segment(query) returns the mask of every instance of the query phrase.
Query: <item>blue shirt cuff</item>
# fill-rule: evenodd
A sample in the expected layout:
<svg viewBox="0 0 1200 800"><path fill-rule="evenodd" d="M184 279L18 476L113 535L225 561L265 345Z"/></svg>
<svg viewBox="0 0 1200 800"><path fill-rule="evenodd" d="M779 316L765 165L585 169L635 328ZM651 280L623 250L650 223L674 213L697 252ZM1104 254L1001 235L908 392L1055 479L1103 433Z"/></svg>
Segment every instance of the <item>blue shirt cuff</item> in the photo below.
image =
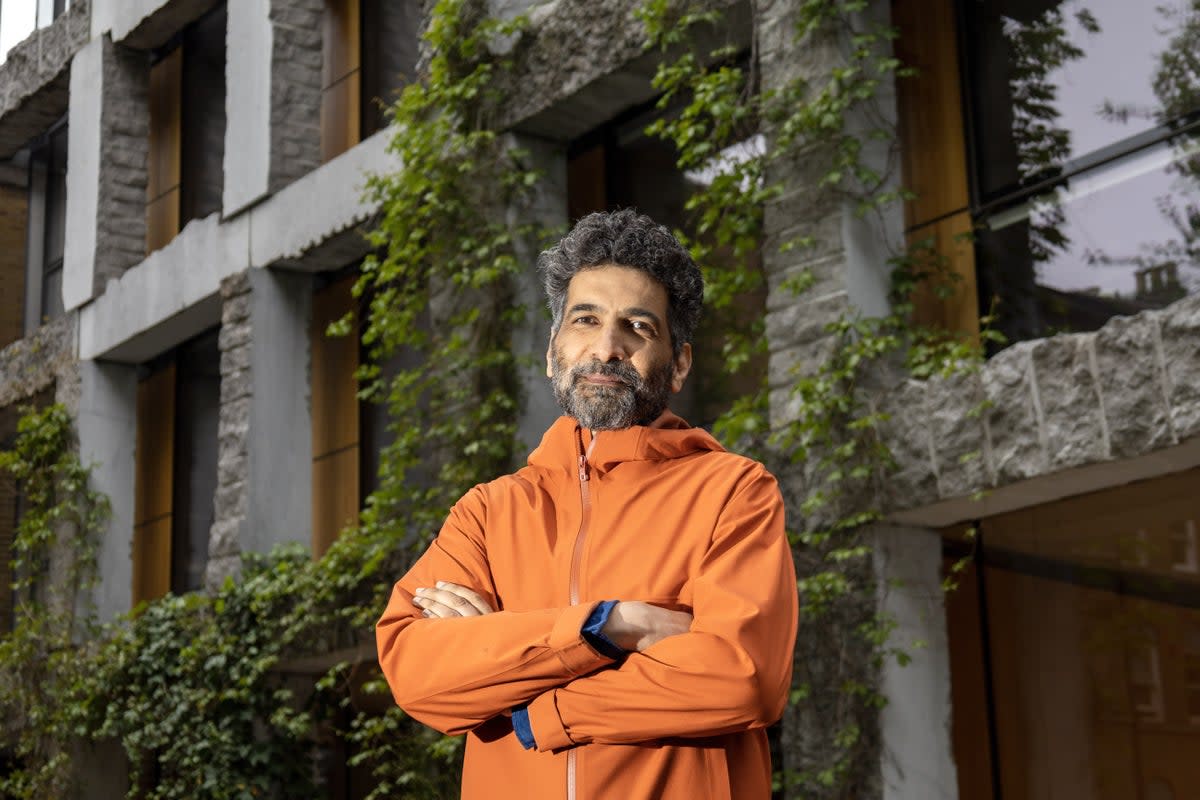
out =
<svg viewBox="0 0 1200 800"><path fill-rule="evenodd" d="M583 637L595 650L605 656L618 661L624 659L626 652L601 632L607 622L612 611L618 601L614 600L600 602L588 617L581 631Z"/></svg>
<svg viewBox="0 0 1200 800"><path fill-rule="evenodd" d="M528 750L536 749L536 742L531 727L527 707L523 706L513 710L511 719L514 731L519 741L524 748Z"/></svg>

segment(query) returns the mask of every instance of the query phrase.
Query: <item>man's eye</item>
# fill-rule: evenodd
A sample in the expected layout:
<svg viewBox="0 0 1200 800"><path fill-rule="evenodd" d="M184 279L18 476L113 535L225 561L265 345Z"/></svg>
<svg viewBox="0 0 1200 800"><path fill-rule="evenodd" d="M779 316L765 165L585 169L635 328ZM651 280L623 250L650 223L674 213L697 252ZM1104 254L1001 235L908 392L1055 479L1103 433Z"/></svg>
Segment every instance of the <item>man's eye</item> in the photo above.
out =
<svg viewBox="0 0 1200 800"><path fill-rule="evenodd" d="M629 326L635 330L647 333L654 333L655 330L651 324L647 322L639 320L632 320Z"/></svg>
<svg viewBox="0 0 1200 800"><path fill-rule="evenodd" d="M577 324L590 325L595 323L596 321L595 317L589 316L575 318L574 323Z"/></svg>

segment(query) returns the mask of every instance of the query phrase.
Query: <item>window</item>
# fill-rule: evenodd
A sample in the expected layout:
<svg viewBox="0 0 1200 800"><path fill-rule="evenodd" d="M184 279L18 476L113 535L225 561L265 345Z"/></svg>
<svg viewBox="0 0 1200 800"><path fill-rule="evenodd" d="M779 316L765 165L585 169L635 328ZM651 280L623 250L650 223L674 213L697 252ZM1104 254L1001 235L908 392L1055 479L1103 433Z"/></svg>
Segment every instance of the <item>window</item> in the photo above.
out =
<svg viewBox="0 0 1200 800"><path fill-rule="evenodd" d="M1089 796L1099 798L1145 797L1155 783L1181 787L1200 787L1200 767L1195 758L1200 736L1200 577L1180 569L1179 534L1200 510L1194 489L1200 469L981 520L973 544L946 539L947 563L972 552L974 557L959 588L946 597L953 707L953 740L962 798Z"/></svg>
<svg viewBox="0 0 1200 800"><path fill-rule="evenodd" d="M330 323L341 318L356 306L350 291L355 278L351 275L334 279L314 292L310 337L311 355L312 495L312 549L315 557L323 555L342 529L357 518L361 500L362 482L360 478L360 412L355 374L359 364L359 334L357 323L348 337L328 337L325 332Z"/></svg>
<svg viewBox="0 0 1200 800"><path fill-rule="evenodd" d="M225 50L227 17L223 3L192 24L156 56L150 71L149 98L150 127L147 196L147 253L167 244L189 221L221 211L225 128Z"/></svg>
<svg viewBox="0 0 1200 800"><path fill-rule="evenodd" d="M30 334L46 321L61 316L64 312L62 296L62 275L65 240L67 151L68 129L65 123L60 121L31 148L29 162L27 235L24 249L26 266L25 281L25 315L24 334Z"/></svg>
<svg viewBox="0 0 1200 800"><path fill-rule="evenodd" d="M1184 67L1200 43L1200 8L1193 3L1132 4L1118 0L989 0L964 4L965 77L972 175L972 215L977 231L976 259L981 306L996 302L1000 329L1012 340L1097 328L1110 317L1162 306L1200 288L1200 162L1196 159L1200 104L1193 73Z"/></svg>
<svg viewBox="0 0 1200 800"><path fill-rule="evenodd" d="M220 386L218 335L216 329L194 339L145 367L138 386L134 539L133 598L135 605L171 592L182 593L203 587L217 483L218 425Z"/></svg>
<svg viewBox="0 0 1200 800"><path fill-rule="evenodd" d="M672 229L687 229L690 225L684 205L705 174L701 172L685 173L678 169L676 151L670 142L644 134L645 128L662 113L651 105L629 112L571 144L568 153L568 213L572 223L591 211L635 208ZM735 375L727 375L721 355L723 334L735 323L733 317L762 320L765 315L765 289L744 295L726 314L707 308L695 336L692 371L682 391L671 398L671 409L694 425L709 427L726 410L734 399L756 391L766 369L765 359L753 360ZM731 264L731 256L715 255L716 260L725 258L728 262L700 265L710 270ZM742 144L753 148L753 137ZM757 267L757 253L752 257Z"/></svg>
<svg viewBox="0 0 1200 800"><path fill-rule="evenodd" d="M1061 332L1095 330L1111 317L1159 307L1200 289L1200 101L1189 59L1200 44L1200 7L1183 1L1145 6L1112 0L893 0L893 19L901 30L897 54L919 74L898 82L905 185L918 194L905 207L910 244L931 245L951 276L949 300L917 296L918 319L973 334L980 315L995 313L995 327L1012 342Z"/></svg>
<svg viewBox="0 0 1200 800"><path fill-rule="evenodd" d="M0 184L0 349L22 337L26 298L26 238L28 234L28 212L29 194L26 181L18 185Z"/></svg>
<svg viewBox="0 0 1200 800"><path fill-rule="evenodd" d="M394 101L397 91L412 80L417 63L422 4L413 0L325 0L325 20L322 81L321 136L322 161L328 161L383 127L386 123L385 106Z"/></svg>

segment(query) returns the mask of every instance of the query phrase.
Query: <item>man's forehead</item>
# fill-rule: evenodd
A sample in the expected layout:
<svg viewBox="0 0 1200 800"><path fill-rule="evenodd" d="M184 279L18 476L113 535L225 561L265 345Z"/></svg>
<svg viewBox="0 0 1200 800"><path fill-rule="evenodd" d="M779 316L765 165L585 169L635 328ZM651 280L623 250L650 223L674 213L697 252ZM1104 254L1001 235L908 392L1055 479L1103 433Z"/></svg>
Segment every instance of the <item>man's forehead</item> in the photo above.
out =
<svg viewBox="0 0 1200 800"><path fill-rule="evenodd" d="M581 270L572 277L567 289L567 305L574 305L580 303L608 306L615 304L622 307L631 305L665 310L667 305L667 289L654 276L638 268L612 264L607 264Z"/></svg>

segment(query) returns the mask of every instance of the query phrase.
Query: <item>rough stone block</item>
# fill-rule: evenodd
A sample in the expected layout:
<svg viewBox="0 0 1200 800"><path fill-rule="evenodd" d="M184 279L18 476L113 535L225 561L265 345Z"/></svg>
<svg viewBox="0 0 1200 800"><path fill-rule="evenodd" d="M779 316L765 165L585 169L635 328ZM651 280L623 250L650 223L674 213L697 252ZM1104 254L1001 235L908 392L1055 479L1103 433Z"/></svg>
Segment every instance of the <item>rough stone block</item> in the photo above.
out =
<svg viewBox="0 0 1200 800"><path fill-rule="evenodd" d="M246 486L244 482L219 486L214 496L214 512L217 520L239 520L245 517L248 502Z"/></svg>
<svg viewBox="0 0 1200 800"><path fill-rule="evenodd" d="M235 294L227 294L223 283L222 288L223 303L221 324L224 326L244 323L250 319L250 299L248 291Z"/></svg>
<svg viewBox="0 0 1200 800"><path fill-rule="evenodd" d="M1031 351L1031 355L1043 416L1046 438L1046 447L1051 469L1069 468L1110 458L1110 449L1094 367L1094 334L1057 335L1037 342Z"/></svg>
<svg viewBox="0 0 1200 800"><path fill-rule="evenodd" d="M250 370L243 369L222 375L220 385L220 401L221 405L251 396L252 382Z"/></svg>
<svg viewBox="0 0 1200 800"><path fill-rule="evenodd" d="M982 416L987 406L979 372L971 370L954 374L945 378L930 380L925 407L926 419L916 421L929 429L931 434L940 495L944 498L965 497L994 484L994 477L990 472L989 451Z"/></svg>
<svg viewBox="0 0 1200 800"><path fill-rule="evenodd" d="M937 500L939 496L938 479L932 456L931 428L927 419L929 384L923 381L907 380L888 391L880 393L875 410L885 417L878 429L880 437L895 463L894 471L885 480L886 496L883 501L887 509L894 510L923 505Z"/></svg>
<svg viewBox="0 0 1200 800"><path fill-rule="evenodd" d="M221 404L218 414L219 435L223 438L228 434L244 433L248 428L251 406L251 399L248 395L244 397Z"/></svg>
<svg viewBox="0 0 1200 800"><path fill-rule="evenodd" d="M1124 458L1144 454L1170 445L1175 441L1159 358L1158 341L1158 313L1146 312L1132 317L1118 317L1111 320L1094 335L1098 378L1113 457Z"/></svg>
<svg viewBox="0 0 1200 800"><path fill-rule="evenodd" d="M985 423L991 446L993 472L999 485L1037 476L1046 472L1048 461L1044 449L1039 416L1036 404L1030 353L1036 342L1020 342L995 355L986 365L980 375L987 407L984 413Z"/></svg>
<svg viewBox="0 0 1200 800"><path fill-rule="evenodd" d="M817 300L799 299L792 303L767 312L765 320L766 335L772 346L782 348L804 345L826 336L828 325L837 321L849 310L849 304L846 292L842 292Z"/></svg>
<svg viewBox="0 0 1200 800"><path fill-rule="evenodd" d="M249 370L251 366L251 348L247 346L241 346L222 352L220 362L220 372L222 376L229 375L241 370Z"/></svg>
<svg viewBox="0 0 1200 800"><path fill-rule="evenodd" d="M1160 332L1164 367L1166 375L1166 388L1174 431L1180 440L1200 435L1200 294L1195 294L1168 307L1162 314Z"/></svg>

